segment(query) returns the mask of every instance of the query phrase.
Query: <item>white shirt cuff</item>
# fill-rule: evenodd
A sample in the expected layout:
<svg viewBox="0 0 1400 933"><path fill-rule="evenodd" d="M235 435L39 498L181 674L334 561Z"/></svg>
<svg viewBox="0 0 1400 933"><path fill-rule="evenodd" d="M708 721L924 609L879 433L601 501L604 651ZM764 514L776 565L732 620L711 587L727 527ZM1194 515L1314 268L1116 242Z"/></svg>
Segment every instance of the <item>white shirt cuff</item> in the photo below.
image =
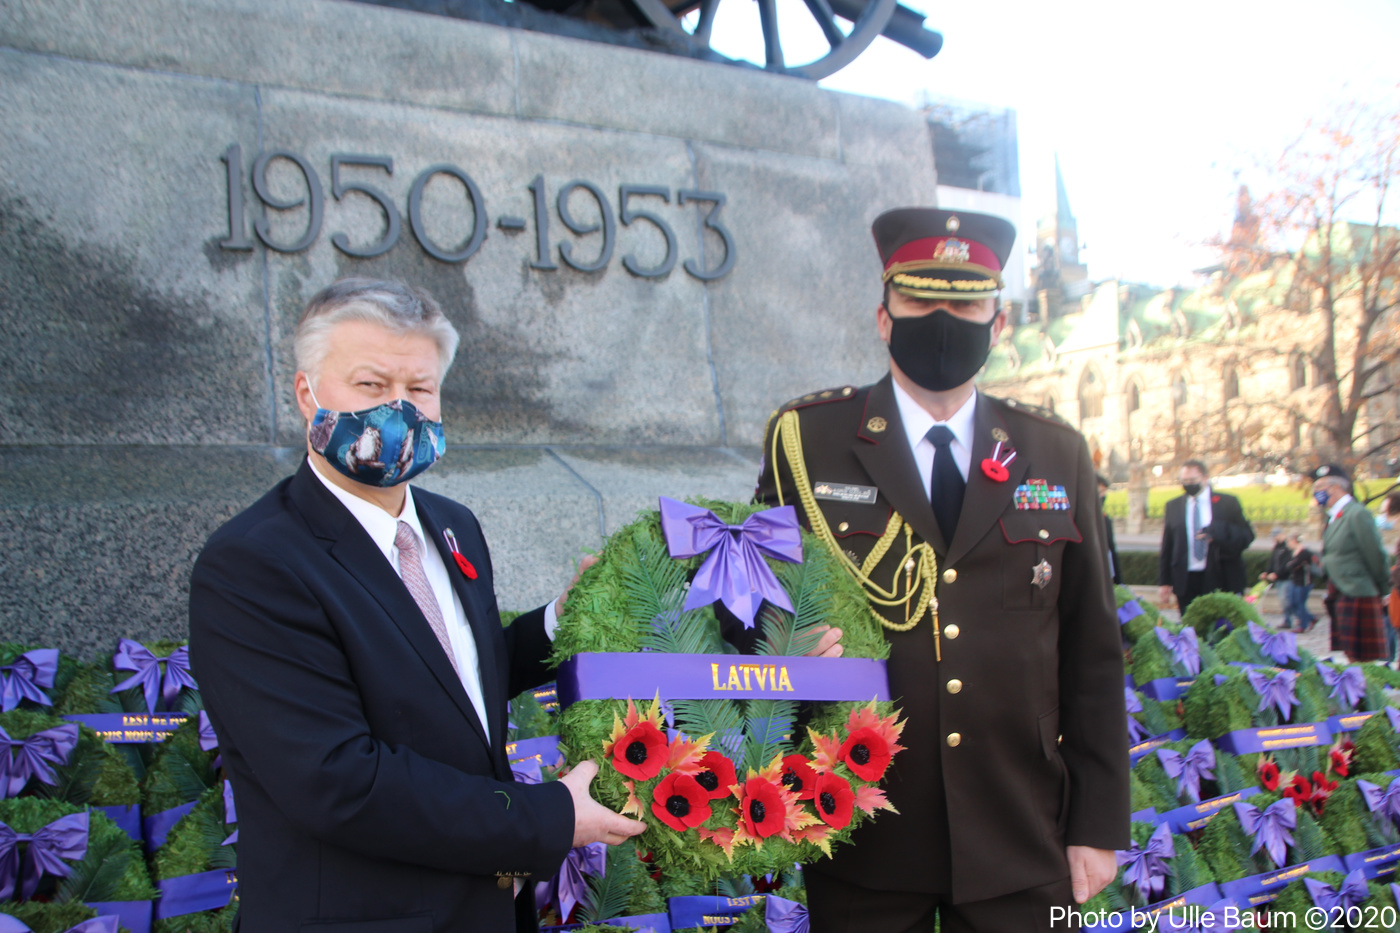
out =
<svg viewBox="0 0 1400 933"><path fill-rule="evenodd" d="M545 609L544 624L544 628L547 636L552 642L559 623L556 612L557 598L548 603Z"/></svg>

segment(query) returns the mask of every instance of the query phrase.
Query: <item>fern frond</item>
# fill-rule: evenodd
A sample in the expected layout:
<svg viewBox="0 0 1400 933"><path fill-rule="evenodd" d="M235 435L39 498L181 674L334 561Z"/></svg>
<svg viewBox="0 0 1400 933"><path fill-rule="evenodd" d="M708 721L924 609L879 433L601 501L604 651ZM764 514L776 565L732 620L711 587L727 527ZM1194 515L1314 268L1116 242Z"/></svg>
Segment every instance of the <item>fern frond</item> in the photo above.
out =
<svg viewBox="0 0 1400 933"><path fill-rule="evenodd" d="M747 703L745 712L746 726L746 740L744 752L744 766L756 770L763 769L783 747L792 731L797 712L797 703L790 701L755 699Z"/></svg>
<svg viewBox="0 0 1400 933"><path fill-rule="evenodd" d="M737 704L722 700L677 700L672 702L676 728L692 737L713 734L712 747L719 746L738 766L743 752L743 719Z"/></svg>
<svg viewBox="0 0 1400 933"><path fill-rule="evenodd" d="M774 561L770 563L793 604L794 612L790 614L770 606L765 607L765 615L777 616L776 624L771 626L766 616L764 622L764 639L757 647L757 653L763 655L803 655L815 647L821 637L820 627L832 615L833 607L832 595L834 586L832 563L820 560L806 560L799 564Z"/></svg>
<svg viewBox="0 0 1400 933"><path fill-rule="evenodd" d="M134 852L129 839L124 836L106 836L91 840L84 859L74 864L71 874L60 882L57 899L61 901L102 902L116 900Z"/></svg>
<svg viewBox="0 0 1400 933"><path fill-rule="evenodd" d="M632 890L643 868L632 846L609 847L607 855L606 870L602 875L587 877L588 892L578 906L578 920L585 923L597 923L624 915L632 895Z"/></svg>

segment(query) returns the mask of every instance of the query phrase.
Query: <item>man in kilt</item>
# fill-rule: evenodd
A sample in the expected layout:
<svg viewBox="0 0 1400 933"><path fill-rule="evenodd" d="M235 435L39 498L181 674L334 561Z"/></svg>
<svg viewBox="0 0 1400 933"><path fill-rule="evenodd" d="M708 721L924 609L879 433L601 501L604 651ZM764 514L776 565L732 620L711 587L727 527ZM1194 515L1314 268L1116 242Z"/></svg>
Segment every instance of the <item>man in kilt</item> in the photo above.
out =
<svg viewBox="0 0 1400 933"><path fill-rule="evenodd" d="M1388 591L1389 579L1385 551L1374 519L1369 510L1352 496L1352 483L1344 468L1335 464L1327 464L1314 471L1313 497L1327 513L1327 524L1323 537L1322 566L1328 582L1328 606L1332 618L1331 649L1343 651L1354 662L1385 659L1389 657L1383 596Z"/></svg>

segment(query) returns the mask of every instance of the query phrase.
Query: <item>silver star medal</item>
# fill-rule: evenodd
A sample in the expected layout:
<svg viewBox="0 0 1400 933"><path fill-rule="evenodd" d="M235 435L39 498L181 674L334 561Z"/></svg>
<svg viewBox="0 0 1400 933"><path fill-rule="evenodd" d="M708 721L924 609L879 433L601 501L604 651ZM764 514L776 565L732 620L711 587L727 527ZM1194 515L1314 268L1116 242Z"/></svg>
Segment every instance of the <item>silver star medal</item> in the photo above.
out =
<svg viewBox="0 0 1400 933"><path fill-rule="evenodd" d="M1043 559L1038 563L1032 567L1032 584L1038 588L1043 589L1048 585L1052 577L1052 568L1047 560Z"/></svg>

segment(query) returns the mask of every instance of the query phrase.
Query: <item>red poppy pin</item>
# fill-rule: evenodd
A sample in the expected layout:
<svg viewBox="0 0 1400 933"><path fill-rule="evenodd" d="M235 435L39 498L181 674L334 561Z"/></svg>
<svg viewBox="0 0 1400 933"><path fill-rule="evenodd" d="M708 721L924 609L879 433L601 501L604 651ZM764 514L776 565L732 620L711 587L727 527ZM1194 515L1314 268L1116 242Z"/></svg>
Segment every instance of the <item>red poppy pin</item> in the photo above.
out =
<svg viewBox="0 0 1400 933"><path fill-rule="evenodd" d="M1219 503L1220 499L1219 495L1212 495L1211 500L1213 504Z"/></svg>
<svg viewBox="0 0 1400 933"><path fill-rule="evenodd" d="M473 564L461 553L455 536L452 530L448 528L443 532L457 565L463 574L469 579L477 579L478 573Z"/></svg>
<svg viewBox="0 0 1400 933"><path fill-rule="evenodd" d="M1005 482L1009 477L1008 465L1016 458L1016 450L1007 442L998 439L990 457L982 460L980 466L983 472L987 477L995 482Z"/></svg>

